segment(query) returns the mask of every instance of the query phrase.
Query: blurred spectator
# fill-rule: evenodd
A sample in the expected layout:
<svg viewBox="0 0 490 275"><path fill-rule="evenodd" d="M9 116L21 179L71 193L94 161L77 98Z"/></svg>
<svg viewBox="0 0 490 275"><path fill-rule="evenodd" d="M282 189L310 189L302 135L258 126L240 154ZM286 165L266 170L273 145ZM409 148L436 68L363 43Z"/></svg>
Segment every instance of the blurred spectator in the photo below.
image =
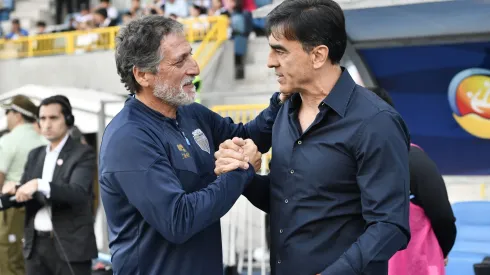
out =
<svg viewBox="0 0 490 275"><path fill-rule="evenodd" d="M88 6L82 5L81 10L80 8L80 13L77 15L75 17L76 22L80 23L92 20L93 19L93 15L91 14L89 9Z"/></svg>
<svg viewBox="0 0 490 275"><path fill-rule="evenodd" d="M38 21L36 24L37 31L35 32L38 34L42 34L47 33L46 30L46 23L43 21Z"/></svg>
<svg viewBox="0 0 490 275"><path fill-rule="evenodd" d="M208 10L208 15L211 16L228 15L229 15L228 12L225 7L224 8L221 0L212 0L212 4L210 8Z"/></svg>
<svg viewBox="0 0 490 275"><path fill-rule="evenodd" d="M193 4L207 9L211 8L212 4L213 1L211 0L193 0L192 2Z"/></svg>
<svg viewBox="0 0 490 275"><path fill-rule="evenodd" d="M194 4L189 7L190 18L196 19L198 19L194 21L192 27L195 30L205 30L209 27L209 23L206 19L207 15L207 9L203 7Z"/></svg>
<svg viewBox="0 0 490 275"><path fill-rule="evenodd" d="M143 10L141 7L141 5L140 0L132 0L131 3L131 7L129 11L131 15L132 19L138 18L142 16L143 16Z"/></svg>
<svg viewBox="0 0 490 275"><path fill-rule="evenodd" d="M171 16L169 15L174 14L178 17L184 18L188 16L188 8L186 0L167 0L165 4L165 15L167 16Z"/></svg>
<svg viewBox="0 0 490 275"><path fill-rule="evenodd" d="M19 19L13 19L12 22L12 28L10 33L5 36L6 39L17 39L20 37L29 35L27 31L27 30L21 28Z"/></svg>
<svg viewBox="0 0 490 275"><path fill-rule="evenodd" d="M102 8L106 9L107 13L107 16L105 16L109 18L112 20L117 20L118 18L118 12L116 8L110 4L109 0L101 0L101 2L97 10L99 10Z"/></svg>
<svg viewBox="0 0 490 275"><path fill-rule="evenodd" d="M10 13L14 8L14 0L0 0L0 22L3 21L8 21L10 18Z"/></svg>
<svg viewBox="0 0 490 275"><path fill-rule="evenodd" d="M66 5L66 12L67 14L71 14L74 12L72 0L57 0L55 1L56 11L56 17L55 15L56 20L56 24L58 24L58 25L63 23L64 12L63 7L64 9L64 5Z"/></svg>
<svg viewBox="0 0 490 275"><path fill-rule="evenodd" d="M129 23L133 18L132 13L128 11L129 12L125 12L122 16L122 24L125 25Z"/></svg>
<svg viewBox="0 0 490 275"><path fill-rule="evenodd" d="M98 27L108 27L117 26L117 21L114 19L109 18L108 15L107 10L103 8L100 8L96 10L94 14L94 22L97 28Z"/></svg>

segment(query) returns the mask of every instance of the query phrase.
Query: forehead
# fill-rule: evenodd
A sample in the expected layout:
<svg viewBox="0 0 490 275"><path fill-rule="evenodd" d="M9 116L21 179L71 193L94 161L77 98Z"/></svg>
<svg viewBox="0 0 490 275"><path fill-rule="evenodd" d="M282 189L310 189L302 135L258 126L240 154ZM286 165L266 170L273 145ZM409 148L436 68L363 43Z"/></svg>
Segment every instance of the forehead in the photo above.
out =
<svg viewBox="0 0 490 275"><path fill-rule="evenodd" d="M293 51L297 49L302 49L301 43L298 42L300 41L286 39L285 37L279 34L274 34L274 33L268 36L269 45L273 48L277 46L279 46L290 51Z"/></svg>
<svg viewBox="0 0 490 275"><path fill-rule="evenodd" d="M189 53L192 49L190 44L186 39L185 35L180 33L173 33L165 36L166 37L162 40L161 45L163 52L164 56L176 57Z"/></svg>
<svg viewBox="0 0 490 275"><path fill-rule="evenodd" d="M42 105L39 110L40 116L48 116L57 115L61 114L62 108L60 104L54 103L52 104L46 105Z"/></svg>

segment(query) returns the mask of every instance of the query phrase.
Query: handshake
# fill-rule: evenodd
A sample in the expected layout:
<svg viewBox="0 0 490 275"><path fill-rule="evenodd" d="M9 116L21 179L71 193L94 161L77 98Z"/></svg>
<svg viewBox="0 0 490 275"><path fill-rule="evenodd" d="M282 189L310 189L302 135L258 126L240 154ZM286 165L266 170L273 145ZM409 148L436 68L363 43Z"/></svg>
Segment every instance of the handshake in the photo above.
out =
<svg viewBox="0 0 490 275"><path fill-rule="evenodd" d="M257 147L251 139L244 140L236 137L231 140L227 140L219 145L219 150L215 152L215 156L216 160L214 173L218 176L227 172L235 170L239 168L247 170L251 164L256 172L260 169L262 160L262 154L259 152Z"/></svg>

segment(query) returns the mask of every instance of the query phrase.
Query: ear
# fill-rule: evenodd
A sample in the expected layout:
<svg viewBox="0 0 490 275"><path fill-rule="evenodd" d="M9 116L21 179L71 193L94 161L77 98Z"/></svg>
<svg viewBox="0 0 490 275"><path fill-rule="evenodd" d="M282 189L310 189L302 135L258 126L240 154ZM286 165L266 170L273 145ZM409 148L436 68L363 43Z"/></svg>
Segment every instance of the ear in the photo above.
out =
<svg viewBox="0 0 490 275"><path fill-rule="evenodd" d="M141 87L145 87L145 88L150 86L153 85L154 76L155 75L150 72L146 72L139 69L138 67L134 66L132 71L135 78L135 79Z"/></svg>
<svg viewBox="0 0 490 275"><path fill-rule="evenodd" d="M310 54L313 65L314 68L317 69L321 68L324 64L328 62L328 59L329 51L328 47L324 45L321 45L316 47L312 50Z"/></svg>

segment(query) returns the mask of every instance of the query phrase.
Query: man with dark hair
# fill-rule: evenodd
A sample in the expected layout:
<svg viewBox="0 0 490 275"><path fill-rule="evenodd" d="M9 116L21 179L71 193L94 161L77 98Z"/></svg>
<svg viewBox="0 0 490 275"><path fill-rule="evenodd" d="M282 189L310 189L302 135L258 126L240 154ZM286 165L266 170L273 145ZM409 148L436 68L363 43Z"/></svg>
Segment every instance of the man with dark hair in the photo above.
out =
<svg viewBox="0 0 490 275"><path fill-rule="evenodd" d="M37 108L35 104L27 97L23 95L17 95L11 99L9 103L3 105L3 109L6 111L7 127L10 132L0 138L0 186L3 194L7 191L6 186L13 183L19 182L23 173L27 160L29 152L33 149L45 143L41 137L35 130L33 124L36 120ZM22 253L22 239L24 235L23 228L25 211L18 209L10 209L0 214L0 274L4 275L24 275L24 261Z"/></svg>
<svg viewBox="0 0 490 275"><path fill-rule="evenodd" d="M273 126L271 167L269 176L256 176L244 194L255 206L270 213L272 274L373 275L387 274L388 261L392 255L406 246L410 238L408 213L409 207L409 184L408 151L410 142L407 127L398 113L370 91L356 84L346 69L338 65L345 52L347 37L343 12L336 2L329 0L286 0L276 7L267 17L267 32L271 50L267 65L275 70L281 93L294 93L281 109ZM247 143L240 139L236 138L223 144L217 153L216 170L223 173L220 158L230 158L232 151Z"/></svg>
<svg viewBox="0 0 490 275"><path fill-rule="evenodd" d="M197 62L192 56L192 48L185 36L183 25L175 20L155 15L150 15L130 22L120 30L116 40L116 67L122 81L131 94L122 110L107 127L101 144L99 174L102 199L108 222L112 262L115 274L142 274L149 275L172 274L222 274L223 270L220 218L230 210L260 166L261 152L268 152L271 144L271 129L283 98L277 92L272 96L270 106L258 115L256 119L246 125L233 123L230 119L226 119L195 102L196 90L193 81L200 72ZM247 148L248 156L238 160L231 160L223 166L232 171L217 178L214 172L214 153L221 142L236 136L252 139L258 145Z"/></svg>
<svg viewBox="0 0 490 275"><path fill-rule="evenodd" d="M90 274L91 268L91 260L97 257L97 250L93 225L92 208L92 185L96 170L96 161L95 152L88 146L75 141L69 136L69 130L74 124L74 118L69 100L65 96L57 95L45 99L40 103L39 112L39 121L42 134L50 143L46 146L41 146L34 149L30 152L22 177L18 184L14 182L4 186L1 210L11 207L25 207L24 238L24 254L26 261L26 275L83 275Z"/></svg>

